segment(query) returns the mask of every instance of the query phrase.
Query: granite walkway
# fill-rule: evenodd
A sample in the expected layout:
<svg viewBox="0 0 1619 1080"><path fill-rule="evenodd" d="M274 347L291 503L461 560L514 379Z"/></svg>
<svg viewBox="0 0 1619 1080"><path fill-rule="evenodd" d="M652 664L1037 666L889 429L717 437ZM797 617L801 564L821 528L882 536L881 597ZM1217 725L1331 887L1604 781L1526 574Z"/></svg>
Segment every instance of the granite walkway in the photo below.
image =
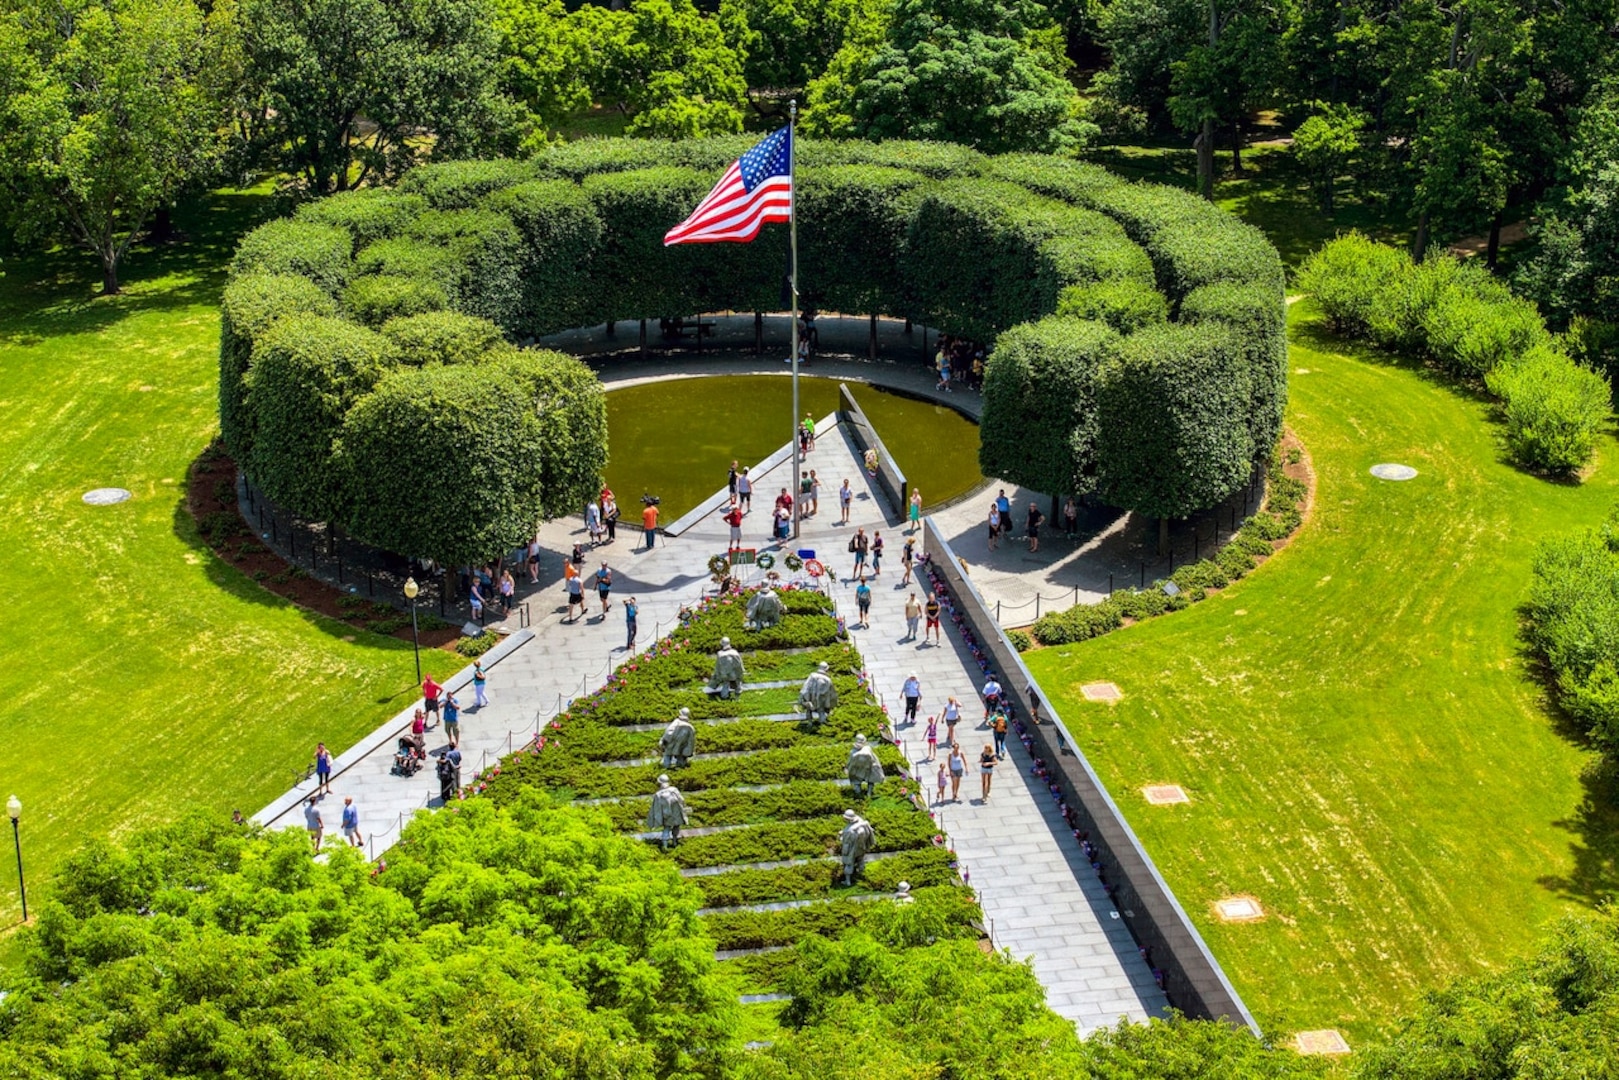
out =
<svg viewBox="0 0 1619 1080"><path fill-rule="evenodd" d="M1138 1020L1163 1013L1167 1007L1133 941L1052 805L1025 782L1031 762L1014 738L988 803L978 798L978 776L967 777L960 801L935 808L987 912L995 944L1021 959L1030 957L1055 1009L1085 1031L1128 1017ZM566 624L562 592L555 581L543 583L531 606L530 629L507 638L489 666L489 705L463 714L464 778L533 735L573 698L593 689L626 654L621 600L635 594L641 606L639 646L646 646L703 592L708 556L725 548L727 529L715 515L646 551L627 530L614 545L591 551L591 559L607 558L615 573L614 605L604 618L593 598L590 618ZM938 710L949 693L963 701L966 719L958 732L975 770L978 749L989 737L978 726L977 666L947 628L942 645L904 641L903 603L911 588L898 588L903 531L889 529L881 495L867 480L852 443L840 428L819 439L808 463L824 474L856 478L857 492L851 526L838 526L835 505L804 522L802 539L787 547L815 549L836 574L848 573L847 538L856 526L887 534L886 566L873 583L872 626L852 632L879 693L897 717L899 688L913 670L924 683L924 710ZM395 741L411 717L409 709L339 758L333 796L322 803L331 843L344 796L354 797L369 853L382 856L415 809L438 806L438 784L430 767L409 778L390 775ZM300 802L314 787L307 780L261 811L255 819L274 828L301 826ZM571 522L553 522L542 530L542 541L551 551L567 551L583 532ZM838 580L829 587L843 614L853 619L853 582ZM897 731L913 761L925 756L918 725ZM791 463L758 478L763 492L787 482ZM755 510L745 531L762 548L766 514ZM443 738L429 735L431 752L442 752ZM470 688L457 692L464 706L471 704ZM465 672L450 681L452 689L468 677Z"/></svg>

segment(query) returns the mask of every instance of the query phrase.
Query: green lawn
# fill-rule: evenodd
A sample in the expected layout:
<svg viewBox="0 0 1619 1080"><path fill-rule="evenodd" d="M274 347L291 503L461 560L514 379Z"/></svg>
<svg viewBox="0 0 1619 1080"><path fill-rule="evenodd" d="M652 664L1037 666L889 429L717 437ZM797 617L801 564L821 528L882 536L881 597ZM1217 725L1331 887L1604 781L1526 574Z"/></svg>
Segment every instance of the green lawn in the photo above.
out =
<svg viewBox="0 0 1619 1080"><path fill-rule="evenodd" d="M1030 653L1028 661L1244 998L1270 1033L1334 1026L1361 1041L1409 1009L1420 992L1526 953L1547 920L1619 892L1619 822L1612 778L1549 708L1516 633L1536 541L1598 522L1619 495L1614 443L1604 440L1601 464L1583 485L1556 485L1503 464L1488 404L1414 369L1333 341L1294 309L1290 423L1309 449L1319 479L1314 509L1292 545L1252 576L1200 605L1081 644ZM1259 898L1269 915L1260 923L1224 926L1213 918L1213 901L1240 892ZM1150 808L1138 790L1150 783L1181 783L1192 797L1190 806ZM1078 685L1098 678L1118 682L1125 697L1114 707L1083 702ZM1421 475L1406 484L1374 480L1367 469L1386 461L1410 463Z"/></svg>
<svg viewBox="0 0 1619 1080"><path fill-rule="evenodd" d="M262 192L214 195L181 225L190 235L188 243L130 255L125 296L95 298L99 277L93 262L75 252L5 261L0 288L0 409L8 420L0 433L0 596L0 642L6 661L0 669L0 736L9 748L0 775L0 798L15 791L25 805L23 829L30 884L40 885L63 853L83 839L169 818L187 806L254 811L288 786L293 769L310 762L316 739L342 749L406 703L414 678L410 645L310 616L266 592L214 557L198 539L181 502L187 468L217 430L218 295L235 238L269 208ZM10 857L0 861L0 926L19 915ZM121 506L89 507L79 497L100 486L126 486L135 498ZM435 672L457 669L456 657L436 652L424 658Z"/></svg>

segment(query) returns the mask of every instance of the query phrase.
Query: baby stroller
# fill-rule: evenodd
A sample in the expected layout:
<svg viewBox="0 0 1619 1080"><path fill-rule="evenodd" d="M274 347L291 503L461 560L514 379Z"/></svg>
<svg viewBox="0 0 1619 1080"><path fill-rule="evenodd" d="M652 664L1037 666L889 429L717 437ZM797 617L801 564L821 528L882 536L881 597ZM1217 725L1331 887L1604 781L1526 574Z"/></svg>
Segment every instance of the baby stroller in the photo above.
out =
<svg viewBox="0 0 1619 1080"><path fill-rule="evenodd" d="M395 775L408 777L416 774L422 766L425 754L416 741L410 737L401 737L398 741L394 764L391 771Z"/></svg>

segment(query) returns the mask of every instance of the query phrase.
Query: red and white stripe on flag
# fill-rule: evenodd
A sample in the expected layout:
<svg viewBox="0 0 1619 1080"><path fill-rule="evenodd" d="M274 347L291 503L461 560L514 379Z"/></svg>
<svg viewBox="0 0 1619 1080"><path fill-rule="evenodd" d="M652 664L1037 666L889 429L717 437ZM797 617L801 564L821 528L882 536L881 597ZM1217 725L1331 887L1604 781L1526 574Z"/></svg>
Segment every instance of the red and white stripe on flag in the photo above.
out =
<svg viewBox="0 0 1619 1080"><path fill-rule="evenodd" d="M747 242L755 238L764 223L790 221L793 204L791 161L791 128L783 128L767 137L730 166L716 185L689 216L665 235L664 245L707 242Z"/></svg>

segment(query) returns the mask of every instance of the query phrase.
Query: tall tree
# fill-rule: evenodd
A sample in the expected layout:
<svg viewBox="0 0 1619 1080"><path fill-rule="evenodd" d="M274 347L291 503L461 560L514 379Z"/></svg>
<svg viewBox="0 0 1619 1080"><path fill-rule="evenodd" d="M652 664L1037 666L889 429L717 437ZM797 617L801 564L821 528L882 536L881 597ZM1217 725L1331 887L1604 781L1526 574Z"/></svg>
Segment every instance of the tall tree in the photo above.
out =
<svg viewBox="0 0 1619 1080"><path fill-rule="evenodd" d="M899 0L889 25L887 45L873 56L853 93L853 134L874 138L922 138L964 143L992 153L1016 150L1065 151L1078 149L1094 135L1094 128L1080 120L1078 93L1065 77L1067 65L1061 32L1044 8L1031 0Z"/></svg>
<svg viewBox="0 0 1619 1080"><path fill-rule="evenodd" d="M119 293L119 266L130 245L158 209L217 166L224 115L209 70L210 45L203 16L193 0L46 0L16 4L0 15L0 175L12 195L7 201L11 225L24 240L61 235L96 255L102 266L103 294Z"/></svg>
<svg viewBox="0 0 1619 1080"><path fill-rule="evenodd" d="M1166 103L1171 118L1180 129L1197 132L1198 190L1206 197L1213 198L1216 129L1230 129L1233 169L1240 174L1242 130L1248 116L1274 99L1279 76L1282 12L1261 0L1206 0L1206 38L1188 50L1183 58L1171 63L1171 94Z"/></svg>
<svg viewBox="0 0 1619 1080"><path fill-rule="evenodd" d="M242 0L238 27L245 67L244 87L251 96L241 107L271 119L264 141L276 166L297 175L311 193L329 193L395 177L421 157L446 158L474 153L507 136L511 117L507 103L497 92L497 37L495 16L486 0Z"/></svg>

